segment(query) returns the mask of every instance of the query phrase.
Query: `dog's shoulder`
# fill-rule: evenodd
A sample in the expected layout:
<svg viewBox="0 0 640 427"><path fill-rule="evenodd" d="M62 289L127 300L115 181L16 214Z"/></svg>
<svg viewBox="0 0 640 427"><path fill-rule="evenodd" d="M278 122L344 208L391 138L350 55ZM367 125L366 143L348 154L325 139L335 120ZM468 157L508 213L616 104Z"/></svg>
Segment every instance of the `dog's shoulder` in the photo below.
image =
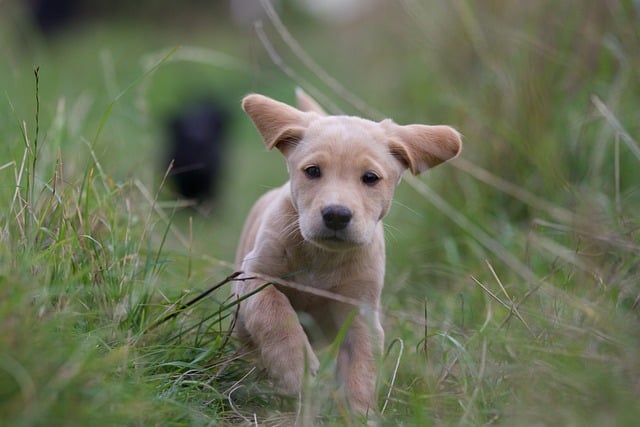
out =
<svg viewBox="0 0 640 427"><path fill-rule="evenodd" d="M241 236L236 255L236 263L240 266L249 252L255 249L256 244L259 240L264 244L275 245L278 240L292 237L293 228L297 230L297 214L291 198L291 190L288 182L280 187L269 190L256 201L250 212Z"/></svg>

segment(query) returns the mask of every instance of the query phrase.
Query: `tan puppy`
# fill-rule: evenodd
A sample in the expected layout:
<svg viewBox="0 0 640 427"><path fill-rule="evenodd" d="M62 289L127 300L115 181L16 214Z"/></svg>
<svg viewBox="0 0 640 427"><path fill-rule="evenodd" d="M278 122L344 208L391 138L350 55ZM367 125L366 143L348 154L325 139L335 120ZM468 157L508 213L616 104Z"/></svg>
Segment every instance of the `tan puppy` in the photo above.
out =
<svg viewBox="0 0 640 427"><path fill-rule="evenodd" d="M315 102L300 90L297 102L303 111L261 95L253 94L244 98L242 105L261 135L268 149L278 148L286 158L290 179L286 184L263 195L254 206L245 225L237 253L236 263L249 278L252 272L286 279L363 303L359 311L352 305L285 287L270 286L241 302L235 333L246 343L257 349L262 363L270 375L289 393L300 392L306 372L314 373L320 365L297 313L305 313L313 322L308 331L317 330L327 339L332 339L354 312L338 354L338 376L352 410L362 413L375 409L375 356L382 351L383 335L378 312L385 271L385 249L382 219L390 207L395 188L406 168L415 175L456 156L462 148L459 133L448 126L398 125L390 120L378 122L347 116L327 116ZM262 286L265 281L245 280L234 284L234 294L240 298Z"/></svg>

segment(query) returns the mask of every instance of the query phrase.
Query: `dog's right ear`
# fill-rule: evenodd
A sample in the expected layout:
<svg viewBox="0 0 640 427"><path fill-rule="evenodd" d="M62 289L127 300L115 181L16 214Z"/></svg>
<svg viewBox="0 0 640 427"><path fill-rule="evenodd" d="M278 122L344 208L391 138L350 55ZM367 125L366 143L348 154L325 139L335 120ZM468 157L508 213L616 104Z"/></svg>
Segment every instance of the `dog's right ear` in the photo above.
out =
<svg viewBox="0 0 640 427"><path fill-rule="evenodd" d="M261 95L256 94L252 94L245 97L242 102L242 108L249 116L257 129L261 135L266 146L270 150L276 146L286 157L290 150L295 147L302 138L310 122L318 116L315 113L302 111L283 103Z"/></svg>

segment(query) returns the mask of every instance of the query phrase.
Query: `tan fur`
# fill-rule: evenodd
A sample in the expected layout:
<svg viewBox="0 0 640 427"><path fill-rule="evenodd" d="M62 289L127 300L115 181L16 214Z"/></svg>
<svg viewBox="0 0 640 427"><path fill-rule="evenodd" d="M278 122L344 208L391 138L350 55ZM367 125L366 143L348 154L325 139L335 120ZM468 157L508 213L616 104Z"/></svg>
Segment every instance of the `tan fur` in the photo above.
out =
<svg viewBox="0 0 640 427"><path fill-rule="evenodd" d="M462 147L458 132L448 126L398 125L390 120L375 122L352 116L328 116L317 103L302 91L297 91L299 109L257 94L246 96L242 104L269 149L278 148L286 158L290 179L286 184L265 194L255 204L245 225L236 256L237 266L249 276L252 272L282 278L360 301L371 310L356 313L341 345L337 360L339 380L352 410L360 414L375 409L375 358L382 350L384 337L378 313L384 279L385 255L382 219L390 207L395 188L405 168L416 174L456 156ZM332 340L354 310L351 305L283 287L270 286L240 303L236 333L246 344L255 347L266 370L286 391L295 394L300 392L306 372L315 373L319 364L309 338L298 319L298 313L306 313L314 322L308 333ZM244 280L234 284L234 293L240 298L264 284L258 280ZM364 174L374 174L380 179L372 185L363 182ZM319 168L320 177L310 177L305 171L310 165ZM345 224L339 226L332 222L336 217Z"/></svg>

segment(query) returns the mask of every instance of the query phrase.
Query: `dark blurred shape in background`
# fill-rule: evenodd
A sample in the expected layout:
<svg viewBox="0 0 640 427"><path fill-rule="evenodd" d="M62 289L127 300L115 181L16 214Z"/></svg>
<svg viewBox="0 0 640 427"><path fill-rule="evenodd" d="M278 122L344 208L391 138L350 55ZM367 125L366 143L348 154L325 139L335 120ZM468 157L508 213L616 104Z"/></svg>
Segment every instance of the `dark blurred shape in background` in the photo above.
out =
<svg viewBox="0 0 640 427"><path fill-rule="evenodd" d="M70 24L79 12L79 0L30 0L30 13L34 23L41 32L46 35L50 35Z"/></svg>
<svg viewBox="0 0 640 427"><path fill-rule="evenodd" d="M186 0L179 2L168 0L138 0L134 2L127 0L26 0L27 14L35 27L45 36L53 36L77 24L86 24L87 22L125 17L152 21L168 17L170 21L177 16L192 16L204 13L209 14L216 20L229 20L238 27L251 28L254 22L265 17L265 11L259 0ZM280 2L276 0L272 0L271 3L276 10ZM179 19L172 22L181 22Z"/></svg>
<svg viewBox="0 0 640 427"><path fill-rule="evenodd" d="M167 136L168 142L165 172L173 162L169 175L174 188L183 197L197 203L214 202L222 175L227 133L230 126L231 114L226 108L211 99L186 104L181 110L175 113L167 120Z"/></svg>
<svg viewBox="0 0 640 427"><path fill-rule="evenodd" d="M219 20L226 20L241 28L251 28L256 21L263 20L267 17L264 7L259 0L186 0L179 2L168 0L138 0L134 2L127 0L26 0L28 12L34 25L46 36L51 36L75 24L104 19L112 19L116 17L132 17L153 21L160 17L174 18L181 15L192 16L205 11L213 12L212 16ZM305 15L311 16L325 23L346 24L354 22L371 11L376 9L381 0L270 0L269 4L276 10L286 9L300 12Z"/></svg>

